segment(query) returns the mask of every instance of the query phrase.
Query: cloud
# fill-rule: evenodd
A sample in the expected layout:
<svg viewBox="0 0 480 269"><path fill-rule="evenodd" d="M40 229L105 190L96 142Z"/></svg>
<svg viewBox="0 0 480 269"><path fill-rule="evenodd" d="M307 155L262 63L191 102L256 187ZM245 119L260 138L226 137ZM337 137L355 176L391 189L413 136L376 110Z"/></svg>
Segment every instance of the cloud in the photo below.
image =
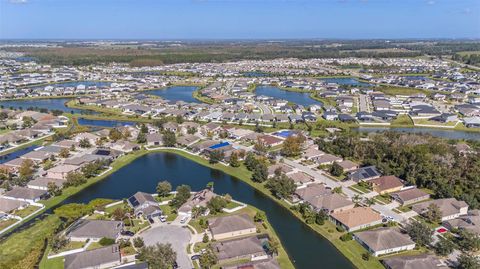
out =
<svg viewBox="0 0 480 269"><path fill-rule="evenodd" d="M8 0L9 3L14 4L24 4L28 3L28 0Z"/></svg>

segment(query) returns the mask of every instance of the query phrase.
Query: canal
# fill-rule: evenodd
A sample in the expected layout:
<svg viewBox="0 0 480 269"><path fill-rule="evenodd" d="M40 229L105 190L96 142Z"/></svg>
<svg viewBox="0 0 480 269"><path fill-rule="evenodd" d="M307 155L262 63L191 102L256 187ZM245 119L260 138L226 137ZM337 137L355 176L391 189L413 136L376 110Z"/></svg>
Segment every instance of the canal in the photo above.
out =
<svg viewBox="0 0 480 269"><path fill-rule="evenodd" d="M188 184L196 191L203 189L209 181L213 181L215 192L221 194L229 194L235 199L252 205L266 212L268 218L281 240L296 268L305 269L317 268L328 269L350 269L354 267L331 243L313 231L291 214L289 211L245 183L220 171L208 168L181 156L171 153L152 153L141 157L130 164L122 168L98 183L67 199L64 203L85 203L96 198L104 198L119 199L126 198L138 191L154 193L157 183L162 180L168 180L174 188L182 184Z"/></svg>
<svg viewBox="0 0 480 269"><path fill-rule="evenodd" d="M255 93L259 97L261 95L271 97L278 99L286 100L293 103L304 106L321 105L322 103L318 101L311 98L310 93L300 92L296 92L283 90L277 87L271 86L260 86L256 88Z"/></svg>

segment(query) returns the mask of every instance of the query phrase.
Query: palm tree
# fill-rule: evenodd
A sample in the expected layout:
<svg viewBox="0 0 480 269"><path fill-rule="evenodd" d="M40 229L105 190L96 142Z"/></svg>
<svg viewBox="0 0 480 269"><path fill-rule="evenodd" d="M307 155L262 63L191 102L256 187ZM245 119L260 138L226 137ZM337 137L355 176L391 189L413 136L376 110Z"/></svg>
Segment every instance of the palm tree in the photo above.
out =
<svg viewBox="0 0 480 269"><path fill-rule="evenodd" d="M359 194L355 194L352 198L352 201L356 204L354 205L358 205L358 204L361 200L361 196Z"/></svg>

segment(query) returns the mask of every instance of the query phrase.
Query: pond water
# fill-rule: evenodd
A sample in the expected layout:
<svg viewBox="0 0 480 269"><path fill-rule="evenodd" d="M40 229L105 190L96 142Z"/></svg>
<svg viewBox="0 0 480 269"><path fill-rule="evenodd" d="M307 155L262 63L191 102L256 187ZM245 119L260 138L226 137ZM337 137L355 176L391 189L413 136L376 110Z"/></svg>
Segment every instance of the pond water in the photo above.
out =
<svg viewBox="0 0 480 269"><path fill-rule="evenodd" d="M162 180L168 180L175 187L182 184L189 184L194 192L203 189L209 181L214 181L214 191L219 194L229 194L236 200L250 204L266 212L267 217L279 236L289 255L297 268L302 269L320 268L325 269L354 269L353 265L328 241L317 234L297 219L288 211L264 195L243 182L220 171L203 166L181 156L171 153L152 153L141 157L130 164L120 169L103 180L68 198L64 203L85 203L96 198L105 198L118 199L127 198L136 192L141 191L153 193L158 182Z"/></svg>
<svg viewBox="0 0 480 269"><path fill-rule="evenodd" d="M335 83L341 85L352 86L356 86L363 87L372 86L372 85L368 83L362 82L355 78L350 78L346 77L348 78L325 78L319 79L328 83Z"/></svg>
<svg viewBox="0 0 480 269"><path fill-rule="evenodd" d="M78 123L81 125L110 128L121 126L134 126L137 124L134 122L125 121L107 120L96 120L90 119L78 118Z"/></svg>
<svg viewBox="0 0 480 269"><path fill-rule="evenodd" d="M197 90L199 88L195 86L171 86L173 87L169 87L162 89L151 90L144 93L148 94L155 95L163 98L164 99L174 103L178 101L183 101L189 103L201 103L200 101L196 99L192 96L193 92Z"/></svg>
<svg viewBox="0 0 480 269"><path fill-rule="evenodd" d="M68 108L65 104L73 98L54 98L52 99L30 99L12 100L8 100L0 101L0 106L7 108L21 109L25 110L29 108L33 108L48 109L49 111L54 110L60 110L68 113L72 112L76 114L84 113L85 114L95 114L95 112L91 111L72 108Z"/></svg>
<svg viewBox="0 0 480 269"><path fill-rule="evenodd" d="M7 154L0 155L0 164L2 164L17 158L38 148L40 146L36 145L31 145L33 146L26 147Z"/></svg>
<svg viewBox="0 0 480 269"><path fill-rule="evenodd" d="M318 101L311 98L310 93L296 92L289 91L283 90L277 87L271 86L258 86L255 91L256 95L262 95L272 97L278 99L282 99L296 104L305 106L318 105L322 105L322 103Z"/></svg>
<svg viewBox="0 0 480 269"><path fill-rule="evenodd" d="M359 132L365 132L370 133L390 131L401 132L406 133L425 134L429 134L433 136L438 137L449 139L477 140L480 140L480 132L471 132L455 130L447 130L428 128L400 128L378 127L360 127L352 129Z"/></svg>

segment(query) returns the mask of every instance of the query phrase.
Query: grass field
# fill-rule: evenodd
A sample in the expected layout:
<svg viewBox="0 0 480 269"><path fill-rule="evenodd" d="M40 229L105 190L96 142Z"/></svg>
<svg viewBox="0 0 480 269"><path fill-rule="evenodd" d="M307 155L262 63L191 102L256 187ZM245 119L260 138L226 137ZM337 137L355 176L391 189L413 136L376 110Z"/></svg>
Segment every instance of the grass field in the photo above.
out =
<svg viewBox="0 0 480 269"><path fill-rule="evenodd" d="M21 210L15 211L14 214L15 215L20 217L23 218L31 214L40 208L41 207L30 205L29 206Z"/></svg>

